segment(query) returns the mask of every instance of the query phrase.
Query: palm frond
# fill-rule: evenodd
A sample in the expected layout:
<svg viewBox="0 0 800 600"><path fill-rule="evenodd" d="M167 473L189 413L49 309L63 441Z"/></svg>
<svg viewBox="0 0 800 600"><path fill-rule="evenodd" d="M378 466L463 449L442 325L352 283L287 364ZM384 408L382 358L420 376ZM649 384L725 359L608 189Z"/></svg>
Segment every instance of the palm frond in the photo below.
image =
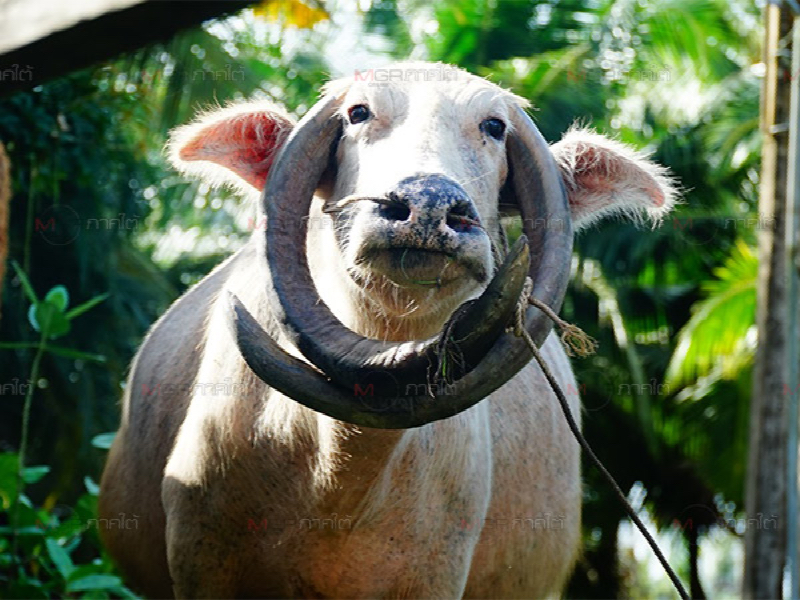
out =
<svg viewBox="0 0 800 600"><path fill-rule="evenodd" d="M680 332L677 345L667 370L667 383L672 386L682 386L710 373L714 368L718 369L721 377L730 378L747 362L755 340L751 339L755 318L757 271L757 259L751 248L740 240L736 244L730 257L715 272L717 279L704 284L703 288L708 297L695 305L692 317Z"/></svg>

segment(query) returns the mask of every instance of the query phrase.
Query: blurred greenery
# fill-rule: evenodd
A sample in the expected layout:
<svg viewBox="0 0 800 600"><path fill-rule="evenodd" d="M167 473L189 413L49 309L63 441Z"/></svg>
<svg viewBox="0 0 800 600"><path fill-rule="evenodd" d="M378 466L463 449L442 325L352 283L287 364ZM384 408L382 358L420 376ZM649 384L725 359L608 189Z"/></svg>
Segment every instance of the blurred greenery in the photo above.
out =
<svg viewBox="0 0 800 600"><path fill-rule="evenodd" d="M26 381L21 387L25 395L19 453L0 453L0 514L9 524L0 528L0 564L9 576L0 576L5 597L45 598L79 594L83 597L108 598L112 595L127 598L137 598L113 572L114 566L101 547L92 523L97 524L96 513L98 486L88 477L83 480L88 492L76 500L74 509L62 506L58 512L34 505L25 493L27 484L35 484L50 472L49 465L26 466L32 400L36 387L29 382L38 381L42 355L48 352L72 358L90 356L89 360L104 362L104 357L83 353L67 348L51 346L48 341L68 335L74 320L106 299L105 293L70 309L69 291L62 285L53 286L40 301L26 273L12 261L18 279L29 302L28 324L39 336L39 342L31 345L37 350ZM94 447L109 447L107 434L93 439ZM74 556L85 560L87 564L76 564Z"/></svg>
<svg viewBox="0 0 800 600"><path fill-rule="evenodd" d="M167 167L161 151L169 128L190 120L199 107L252 97L272 98L299 116L315 102L320 84L330 76L405 57L452 62L510 88L533 102L533 115L546 138L554 142L576 119L646 150L675 173L684 190L682 206L652 231L613 219L577 235L577 269L561 314L601 342L597 355L573 361L584 399L584 431L623 489L642 489L642 508L664 535L681 543L717 544L726 564L738 534L719 527L720 519L736 518L742 512L755 301L755 235L764 224L757 213L760 28L757 9L745 0L432 0L383 0L315 5L283 0L177 35L175 39L39 86L32 92L0 100L0 136L14 165L9 248L37 290L63 285L74 298L87 299L107 292L108 298L72 326L68 339L74 348L106 357L105 363L47 352L35 385L30 427L32 463L52 467L26 493L45 513L58 504L85 503L83 476L99 477L103 458L90 440L117 427L119 399L127 366L147 329L179 294L243 241L251 211L230 192L183 180ZM631 566L629 547L621 551L619 531L625 515L603 480L588 464L585 470L584 552L567 593L572 597L623 597L661 589L646 582L647 569ZM2 292L0 383L26 380L37 337L27 322L28 304L18 276L8 274ZM0 409L0 451L18 450L23 397L4 393ZM688 580L697 569L683 552L679 572Z"/></svg>

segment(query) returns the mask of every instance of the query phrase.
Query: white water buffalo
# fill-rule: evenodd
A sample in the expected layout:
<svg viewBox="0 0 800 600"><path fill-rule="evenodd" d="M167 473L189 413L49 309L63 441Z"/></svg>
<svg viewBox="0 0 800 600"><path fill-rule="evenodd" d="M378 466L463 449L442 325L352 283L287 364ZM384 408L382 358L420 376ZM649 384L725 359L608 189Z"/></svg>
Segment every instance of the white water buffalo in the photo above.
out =
<svg viewBox="0 0 800 600"><path fill-rule="evenodd" d="M423 63L405 63L327 84L321 101L296 125L279 107L251 102L211 112L175 132L170 146L173 163L184 172L262 192L260 212L266 220L245 246L179 299L151 330L134 360L123 404L122 422L102 478L100 516L137 515L136 528L104 527L103 540L134 588L156 597L400 597L404 598L541 597L560 593L579 553L581 494L578 447L530 350L509 329L526 274L533 280L533 294L558 311L567 284L573 230L609 212L658 218L672 206L675 192L664 170L630 149L591 132L574 130L549 149L524 111L525 100L463 70ZM525 324L580 416L570 363L544 316L531 306ZM509 250L498 217L500 204L517 206L527 237Z"/></svg>

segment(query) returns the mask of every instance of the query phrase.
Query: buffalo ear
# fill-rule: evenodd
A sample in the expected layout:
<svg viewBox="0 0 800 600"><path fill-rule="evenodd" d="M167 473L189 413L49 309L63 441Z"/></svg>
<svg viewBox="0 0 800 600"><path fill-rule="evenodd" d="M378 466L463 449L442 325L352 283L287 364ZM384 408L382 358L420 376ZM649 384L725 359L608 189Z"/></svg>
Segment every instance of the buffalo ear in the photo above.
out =
<svg viewBox="0 0 800 600"><path fill-rule="evenodd" d="M621 214L639 222L645 216L656 223L674 207L678 196L677 185L667 169L649 160L647 156L628 146L586 129L572 128L551 148L561 172L568 196L572 218L576 231L607 215Z"/></svg>
<svg viewBox="0 0 800 600"><path fill-rule="evenodd" d="M213 185L232 184L247 191L263 189L275 156L295 125L292 119L282 108L268 102L261 101L235 104L225 108L204 112L192 123L172 130L167 148L170 161L181 173L198 176Z"/></svg>

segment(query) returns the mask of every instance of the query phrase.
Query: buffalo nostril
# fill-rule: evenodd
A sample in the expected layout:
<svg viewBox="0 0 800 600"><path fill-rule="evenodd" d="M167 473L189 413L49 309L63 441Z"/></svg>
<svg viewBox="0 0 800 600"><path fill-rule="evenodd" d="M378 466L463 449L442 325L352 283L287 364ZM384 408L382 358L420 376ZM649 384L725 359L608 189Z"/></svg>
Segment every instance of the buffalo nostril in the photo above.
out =
<svg viewBox="0 0 800 600"><path fill-rule="evenodd" d="M379 208L379 214L384 218L391 221L406 221L410 216L411 212L409 207L404 202L391 200L381 204Z"/></svg>
<svg viewBox="0 0 800 600"><path fill-rule="evenodd" d="M463 232L471 230L474 227L479 227L479 222L471 216L470 212L466 206L461 205L457 205L449 211L446 218L447 226L451 229L457 232Z"/></svg>

